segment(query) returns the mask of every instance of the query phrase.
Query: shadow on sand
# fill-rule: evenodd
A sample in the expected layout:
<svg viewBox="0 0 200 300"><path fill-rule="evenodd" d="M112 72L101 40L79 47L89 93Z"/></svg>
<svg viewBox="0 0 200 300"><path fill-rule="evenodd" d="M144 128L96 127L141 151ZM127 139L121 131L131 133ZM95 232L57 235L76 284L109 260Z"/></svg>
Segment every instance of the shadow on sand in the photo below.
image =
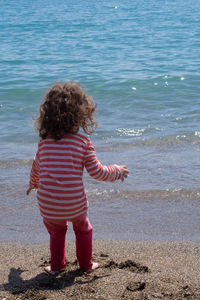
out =
<svg viewBox="0 0 200 300"><path fill-rule="evenodd" d="M79 269L67 271L62 273L58 276L52 276L47 274L43 272L32 278L28 280L22 279L21 274L28 270L23 270L19 268L11 268L8 278L8 283L1 285L1 289L8 291L12 294L15 295L27 292L28 290L32 291L57 290L63 289L71 286L75 284L82 285L86 284L91 283L102 277L106 277L111 275L98 276L93 274L92 276L88 274L83 272ZM78 280L75 279L78 278Z"/></svg>

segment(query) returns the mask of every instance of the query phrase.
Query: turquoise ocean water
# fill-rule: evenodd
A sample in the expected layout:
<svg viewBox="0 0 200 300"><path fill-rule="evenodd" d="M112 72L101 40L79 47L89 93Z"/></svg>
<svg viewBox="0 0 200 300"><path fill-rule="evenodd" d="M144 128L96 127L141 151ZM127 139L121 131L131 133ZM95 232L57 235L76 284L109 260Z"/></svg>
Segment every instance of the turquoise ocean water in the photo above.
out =
<svg viewBox="0 0 200 300"><path fill-rule="evenodd" d="M98 106L97 118L99 126L92 138L99 158L103 164L126 164L131 172L126 183L105 184L96 182L85 174L85 184L90 204L90 214L96 238L148 240L186 240L199 241L200 191L199 185L200 171L200 27L199 19L200 1L165 0L107 1L64 1L36 0L32 3L22 0L0 0L0 39L1 43L0 68L0 181L1 188L0 213L0 241L12 241L35 242L48 240L48 236L42 226L34 193L28 199L25 195L32 158L36 150L38 137L34 129L33 117L37 115L38 109L45 91L56 81L77 80L95 100Z"/></svg>

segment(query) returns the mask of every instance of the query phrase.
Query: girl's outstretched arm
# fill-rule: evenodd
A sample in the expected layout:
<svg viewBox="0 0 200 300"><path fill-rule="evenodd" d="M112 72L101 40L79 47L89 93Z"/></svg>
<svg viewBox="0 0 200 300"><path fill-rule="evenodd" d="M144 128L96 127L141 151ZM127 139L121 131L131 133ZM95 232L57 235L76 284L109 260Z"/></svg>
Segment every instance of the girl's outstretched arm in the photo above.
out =
<svg viewBox="0 0 200 300"><path fill-rule="evenodd" d="M102 181L109 181L113 182L113 181L121 179L123 182L127 176L129 172L126 166L121 166L115 165L105 166L101 164L96 156L96 153L92 143L91 144L91 140L88 145L87 152L85 156L85 166L90 176L97 180Z"/></svg>

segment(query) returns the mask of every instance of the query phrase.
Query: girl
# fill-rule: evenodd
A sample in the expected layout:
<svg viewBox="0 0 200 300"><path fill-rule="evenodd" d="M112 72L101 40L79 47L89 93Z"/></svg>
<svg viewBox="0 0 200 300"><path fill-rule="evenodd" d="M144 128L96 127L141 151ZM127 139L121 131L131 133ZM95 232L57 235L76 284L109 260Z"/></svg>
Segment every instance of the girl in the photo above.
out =
<svg viewBox="0 0 200 300"><path fill-rule="evenodd" d="M36 121L36 127L41 138L31 169L29 186L27 190L27 196L32 189L37 189L37 197L41 215L45 226L50 235L51 265L45 268L46 272L53 275L57 274L65 269L65 237L68 227L68 221L72 222L76 240L76 255L81 269L87 272L91 272L98 268L99 264L92 261L92 227L88 218L88 202L83 183L83 171L85 167L88 172L94 179L102 181L113 181L126 178L129 172L126 166L120 166L116 165L108 166L103 166L98 160L92 143L89 138L84 135L79 133L79 129L82 128L86 134L91 134L97 125L93 115L96 108L94 101L81 88L78 83L72 82L67 83L57 83L48 91L40 108L40 114Z"/></svg>

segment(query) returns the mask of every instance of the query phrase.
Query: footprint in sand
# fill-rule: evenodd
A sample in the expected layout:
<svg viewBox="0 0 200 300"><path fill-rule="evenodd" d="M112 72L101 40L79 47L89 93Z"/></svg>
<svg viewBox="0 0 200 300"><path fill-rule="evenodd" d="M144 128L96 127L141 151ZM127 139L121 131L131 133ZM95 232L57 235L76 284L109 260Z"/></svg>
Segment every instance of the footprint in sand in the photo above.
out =
<svg viewBox="0 0 200 300"><path fill-rule="evenodd" d="M112 268L127 269L132 272L137 273L145 273L149 272L149 268L146 266L144 266L131 260L128 260L124 262L118 263L112 260L111 259L109 262L104 265L104 268Z"/></svg>

